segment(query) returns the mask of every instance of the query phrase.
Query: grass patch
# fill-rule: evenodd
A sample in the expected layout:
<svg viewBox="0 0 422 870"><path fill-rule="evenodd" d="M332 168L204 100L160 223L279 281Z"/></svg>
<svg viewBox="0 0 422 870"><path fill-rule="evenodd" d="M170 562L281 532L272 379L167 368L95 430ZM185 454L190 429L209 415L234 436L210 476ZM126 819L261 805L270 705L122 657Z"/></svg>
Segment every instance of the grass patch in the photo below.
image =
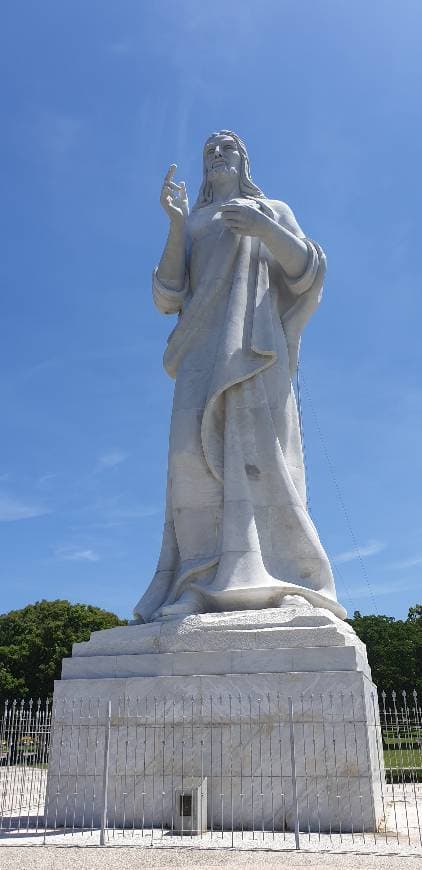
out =
<svg viewBox="0 0 422 870"><path fill-rule="evenodd" d="M384 762L386 767L394 769L403 768L422 768L422 751L419 749L384 749Z"/></svg>
<svg viewBox="0 0 422 870"><path fill-rule="evenodd" d="M384 759L386 782L405 782L422 783L422 749L411 748L409 749L384 749Z"/></svg>

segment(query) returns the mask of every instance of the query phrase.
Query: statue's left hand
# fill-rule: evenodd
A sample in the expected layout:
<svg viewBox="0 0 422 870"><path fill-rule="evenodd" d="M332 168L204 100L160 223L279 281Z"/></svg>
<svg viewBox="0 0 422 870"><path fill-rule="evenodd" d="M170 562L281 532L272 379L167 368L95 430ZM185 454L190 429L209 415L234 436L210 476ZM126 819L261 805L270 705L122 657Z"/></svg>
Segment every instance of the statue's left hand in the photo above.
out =
<svg viewBox="0 0 422 870"><path fill-rule="evenodd" d="M268 217L253 204L246 201L244 203L234 202L223 205L221 209L225 225L235 233L244 236L255 236L263 240L271 218Z"/></svg>

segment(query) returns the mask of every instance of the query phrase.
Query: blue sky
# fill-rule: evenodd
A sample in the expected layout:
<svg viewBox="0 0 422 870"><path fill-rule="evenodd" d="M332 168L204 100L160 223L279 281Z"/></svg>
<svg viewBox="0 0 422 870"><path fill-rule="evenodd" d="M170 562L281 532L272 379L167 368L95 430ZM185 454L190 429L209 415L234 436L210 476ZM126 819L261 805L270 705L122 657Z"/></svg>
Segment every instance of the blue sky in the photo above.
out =
<svg viewBox="0 0 422 870"><path fill-rule="evenodd" d="M172 322L153 309L149 279L166 237L166 218L158 203L162 176L171 162L176 162L193 201L200 182L202 141L213 129L235 129L248 143L254 179L269 196L288 201L307 233L324 245L329 263L324 302L304 334L301 360L303 408L311 512L335 567L338 596L347 609L406 616L408 607L421 599L422 547L420 494L422 474L422 388L420 208L422 189L420 168L422 56L420 50L422 7L419 0L264 0L206 4L199 0L42 0L17 0L4 6L0 50L3 125L0 145L2 258L1 263L0 390L2 414L0 462L0 576L2 613L42 598L65 597L102 606L127 617L152 576L160 547L172 383L162 370L161 357Z"/></svg>

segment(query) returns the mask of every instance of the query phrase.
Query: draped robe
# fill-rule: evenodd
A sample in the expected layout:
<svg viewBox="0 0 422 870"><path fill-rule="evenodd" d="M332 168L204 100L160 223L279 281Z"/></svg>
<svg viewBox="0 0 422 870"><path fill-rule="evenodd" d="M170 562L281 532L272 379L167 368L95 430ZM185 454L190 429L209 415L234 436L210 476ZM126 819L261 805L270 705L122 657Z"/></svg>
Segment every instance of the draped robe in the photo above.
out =
<svg viewBox="0 0 422 870"><path fill-rule="evenodd" d="M302 329L320 301L326 259L319 245L306 239L287 204L258 198L254 204L307 243L308 257L305 273L292 281L259 238L236 235L226 228L218 204L195 209L188 219L187 273L184 287L173 291L161 284L154 272L152 296L161 313L179 313L178 323L170 336L164 356L165 370L176 380L170 433L166 509L162 547L155 576L136 607L135 617L149 622L162 606L174 604L186 589L195 590L201 612L263 608L280 604L285 595L297 594L343 618L346 612L337 602L331 566L307 510L305 475L299 421L292 379L296 371Z"/></svg>

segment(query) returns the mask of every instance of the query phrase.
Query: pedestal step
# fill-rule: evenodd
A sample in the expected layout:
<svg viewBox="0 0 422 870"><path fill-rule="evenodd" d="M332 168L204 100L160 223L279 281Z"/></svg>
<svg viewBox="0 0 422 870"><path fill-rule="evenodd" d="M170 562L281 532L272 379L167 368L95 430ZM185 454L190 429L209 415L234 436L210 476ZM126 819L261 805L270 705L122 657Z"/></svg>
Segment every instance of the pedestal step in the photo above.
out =
<svg viewBox="0 0 422 870"><path fill-rule="evenodd" d="M171 827L177 795L189 783L206 781L208 826L228 828L235 826L253 830L259 814L261 824L279 831L294 826L297 815L310 830L374 830L381 816L382 751L378 738L376 690L372 683L365 648L349 626L327 611L306 606L207 614L177 620L125 627L94 633L89 642L74 645L73 657L63 662L63 678L54 685L54 735L51 747L48 781L49 818L65 822L71 806L73 824L82 823L88 804L96 825L107 802L109 823L158 824ZM105 793L100 784L109 782Z"/></svg>

